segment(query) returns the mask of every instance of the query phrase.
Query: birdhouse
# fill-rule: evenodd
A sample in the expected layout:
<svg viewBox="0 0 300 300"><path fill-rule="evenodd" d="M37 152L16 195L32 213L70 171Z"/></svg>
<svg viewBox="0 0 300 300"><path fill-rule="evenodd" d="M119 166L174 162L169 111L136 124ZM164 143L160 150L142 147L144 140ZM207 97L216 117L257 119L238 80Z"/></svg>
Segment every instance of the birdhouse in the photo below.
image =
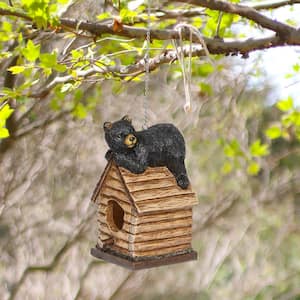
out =
<svg viewBox="0 0 300 300"><path fill-rule="evenodd" d="M143 174L134 174L123 168L117 166L112 159L107 165L93 193L92 200L98 207L98 241L96 247L91 249L91 254L96 257L122 266L131 269L141 269L176 263L197 259L197 254L192 248L192 207L198 203L195 194L190 188L182 189L178 186L172 173L165 167L148 168Z"/></svg>

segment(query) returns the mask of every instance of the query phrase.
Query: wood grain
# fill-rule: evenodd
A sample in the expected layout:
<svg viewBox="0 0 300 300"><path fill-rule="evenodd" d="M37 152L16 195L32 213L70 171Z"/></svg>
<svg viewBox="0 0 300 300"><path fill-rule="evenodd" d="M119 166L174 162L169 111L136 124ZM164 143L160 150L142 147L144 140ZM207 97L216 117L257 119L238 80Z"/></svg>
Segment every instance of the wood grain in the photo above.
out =
<svg viewBox="0 0 300 300"><path fill-rule="evenodd" d="M187 244L183 244L170 247L157 249L153 250L143 251L133 251L132 254L135 257L140 257L155 256L168 254L187 249L191 248L191 244L189 243L185 243Z"/></svg>
<svg viewBox="0 0 300 300"><path fill-rule="evenodd" d="M116 231L112 231L106 223L101 223L99 220L98 223L101 229L101 233L102 232L106 234L122 240L127 243L127 246L124 248L128 248L129 234L129 232L127 232L124 230Z"/></svg>
<svg viewBox="0 0 300 300"><path fill-rule="evenodd" d="M106 249L111 249L117 253L126 254L132 257L140 257L170 254L177 251L184 251L191 248L192 234L192 206L198 203L194 193L192 191L191 187L185 190L178 187L174 177L167 168L163 167L159 168L149 168L142 174L133 174L124 169L116 167L113 162L102 180L99 194L97 221L99 230L98 243ZM116 201L124 211L124 221L120 230L116 230L116 227L110 228L109 222L115 221L112 214L110 221L107 218L108 202L112 200ZM110 244L105 245L105 240L110 241Z"/></svg>
<svg viewBox="0 0 300 300"><path fill-rule="evenodd" d="M169 229L164 229L136 234L134 237L134 243L136 244L141 242L150 244L153 242L158 242L162 248L165 245L166 239L171 238L175 238L184 236L188 236L191 237L192 231L192 226L190 225L191 226L177 228Z"/></svg>
<svg viewBox="0 0 300 300"><path fill-rule="evenodd" d="M138 177L141 175L146 175L144 176L150 175L162 173L163 174L169 174L170 172L167 167L148 167L142 174L138 174L132 173L128 170L122 167L118 167L123 177L124 176L134 177Z"/></svg>
<svg viewBox="0 0 300 300"><path fill-rule="evenodd" d="M138 225L141 224L152 222L157 222L179 218L192 218L192 210L190 207L189 209L183 210L179 210L164 212L157 212L146 215L132 216L131 219L130 223Z"/></svg>
<svg viewBox="0 0 300 300"><path fill-rule="evenodd" d="M104 195L104 196L117 199L128 203L131 203L129 198L125 191L119 190L105 184L102 188L100 194L100 196Z"/></svg>
<svg viewBox="0 0 300 300"><path fill-rule="evenodd" d="M134 243L133 248L134 252L138 251L157 250L164 248L169 248L175 246L177 246L183 244L187 244L191 242L191 236L189 235L184 235L186 236L168 238L163 240L158 239L160 240L149 241Z"/></svg>
<svg viewBox="0 0 300 300"><path fill-rule="evenodd" d="M115 188L113 189L119 190L123 192L124 192L124 186L123 182L119 179L117 179L111 176L111 173L109 173L106 180L105 179L104 185L110 187Z"/></svg>
<svg viewBox="0 0 300 300"><path fill-rule="evenodd" d="M144 174L133 174L129 173L123 174L122 175L124 179L126 184L134 182L149 181L149 180L158 179L174 178L172 174L169 172L161 172L159 173L153 173L144 175L146 174L142 173Z"/></svg>
<svg viewBox="0 0 300 300"><path fill-rule="evenodd" d="M155 232L159 233L159 232L168 230L188 227L192 227L192 219L188 217L182 218L177 218L170 220L166 220L158 222L150 222L137 225L138 224L132 224L130 223L132 216L125 214L124 222L122 230L129 233L137 235L142 235L140 234ZM107 219L105 214L99 212L98 219L99 224L107 224ZM126 219L130 221L126 221L126 220Z"/></svg>
<svg viewBox="0 0 300 300"><path fill-rule="evenodd" d="M158 232L161 230L166 230L184 227L191 227L192 225L192 219L189 217L185 218L178 218L167 220L156 222L150 222L142 224L136 225L136 231L135 229L136 234L140 234L150 232Z"/></svg>
<svg viewBox="0 0 300 300"><path fill-rule="evenodd" d="M176 184L175 178L169 177L163 179L163 181L159 178L143 181L134 182L126 183L127 189L128 187L129 192L141 191L142 190L156 188L167 187L174 186L174 184Z"/></svg>
<svg viewBox="0 0 300 300"><path fill-rule="evenodd" d="M118 168L115 164L114 162L111 166L111 168L109 172L110 175L115 178L121 180L120 175L120 171L119 173Z"/></svg>
<svg viewBox="0 0 300 300"><path fill-rule="evenodd" d="M120 253L129 257L131 257L131 254L129 250L124 248L119 247L115 244L113 245L108 249L110 249L116 252L116 253Z"/></svg>
<svg viewBox="0 0 300 300"><path fill-rule="evenodd" d="M141 201L136 203L137 208L140 213L146 212L169 211L173 210L177 210L180 208L184 209L185 208L190 208L198 202L194 197L193 193L189 194L183 195L172 195L164 197L162 197L158 199L153 199Z"/></svg>
<svg viewBox="0 0 300 300"><path fill-rule="evenodd" d="M145 200L150 200L162 198L171 196L188 195L192 197L196 196L195 195L191 190L192 189L185 189L187 190L182 189L176 185L175 187L174 185L172 186L163 187L163 186L155 188L149 189L145 189L140 191L132 192L131 195L135 201L136 202L142 201Z"/></svg>
<svg viewBox="0 0 300 300"><path fill-rule="evenodd" d="M126 234L123 233L121 237L119 235L118 238L115 234L114 236L111 235L112 238L113 236L114 241L113 245L109 246L109 248L113 247L114 246L119 247L123 249L128 250L128 238L127 239L124 239ZM109 231L107 227L101 227L101 234L108 235L110 231ZM126 235L128 236L128 234Z"/></svg>

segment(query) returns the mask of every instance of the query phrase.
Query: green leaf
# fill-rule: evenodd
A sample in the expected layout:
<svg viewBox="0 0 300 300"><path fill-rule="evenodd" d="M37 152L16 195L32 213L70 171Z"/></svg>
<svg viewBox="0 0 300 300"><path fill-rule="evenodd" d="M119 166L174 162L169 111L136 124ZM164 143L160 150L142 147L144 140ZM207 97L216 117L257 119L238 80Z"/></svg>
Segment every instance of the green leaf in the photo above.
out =
<svg viewBox="0 0 300 300"><path fill-rule="evenodd" d="M111 13L107 12L105 12L103 13L98 15L97 18L97 19L101 21L102 20L106 19L111 18Z"/></svg>
<svg viewBox="0 0 300 300"><path fill-rule="evenodd" d="M295 72L299 72L300 70L300 66L297 62L297 64L293 65L293 69Z"/></svg>
<svg viewBox="0 0 300 300"><path fill-rule="evenodd" d="M59 111L61 108L61 104L58 98L55 97L51 99L50 104L50 108L55 111Z"/></svg>
<svg viewBox="0 0 300 300"><path fill-rule="evenodd" d="M232 171L233 167L232 165L229 161L225 161L225 163L223 165L221 170L223 174L228 174Z"/></svg>
<svg viewBox="0 0 300 300"><path fill-rule="evenodd" d="M253 175L254 176L258 174L261 168L259 164L257 162L253 161L251 162L250 162L247 168L247 172L249 175Z"/></svg>
<svg viewBox="0 0 300 300"><path fill-rule="evenodd" d="M265 156L269 154L269 150L268 147L270 147L266 144L261 144L261 141L259 140L257 140L251 144L250 149L250 154L254 157L258 157Z"/></svg>
<svg viewBox="0 0 300 300"><path fill-rule="evenodd" d="M40 55L41 65L42 66L48 68L53 68L57 63L57 55L54 51L54 53L44 53Z"/></svg>
<svg viewBox="0 0 300 300"><path fill-rule="evenodd" d="M129 50L131 50L136 49L134 46L128 43L122 42L120 42L120 47L121 45L124 49Z"/></svg>
<svg viewBox="0 0 300 300"><path fill-rule="evenodd" d="M0 139L9 137L9 131L5 128L0 128Z"/></svg>
<svg viewBox="0 0 300 300"><path fill-rule="evenodd" d="M293 107L293 100L290 96L285 100L281 100L276 103L276 106L279 110L284 111L288 111L292 109Z"/></svg>
<svg viewBox="0 0 300 300"><path fill-rule="evenodd" d="M294 74L289 73L284 76L286 78L284 79L289 79L294 77L296 75Z"/></svg>
<svg viewBox="0 0 300 300"><path fill-rule="evenodd" d="M9 68L8 69L11 73L15 75L16 74L18 74L24 72L25 68L24 66L13 66Z"/></svg>
<svg viewBox="0 0 300 300"><path fill-rule="evenodd" d="M266 136L271 139L275 139L281 137L282 134L281 129L279 126L274 125L274 126L269 127L265 132Z"/></svg>
<svg viewBox="0 0 300 300"><path fill-rule="evenodd" d="M192 19L192 22L193 26L198 27L196 28L200 28L202 26L203 22L201 17L196 17Z"/></svg>
<svg viewBox="0 0 300 300"><path fill-rule="evenodd" d="M213 90L211 85L203 82L202 82L199 84L200 88L200 92L207 94L209 96L211 96L213 94Z"/></svg>
<svg viewBox="0 0 300 300"><path fill-rule="evenodd" d="M7 104L6 104L1 108L0 113L0 119L4 120L8 119L9 116L13 113L14 109L11 109L9 105Z"/></svg>
<svg viewBox="0 0 300 300"><path fill-rule="evenodd" d="M227 157L233 157L240 156L244 153L241 150L240 146L237 140L235 139L233 140L224 146L224 152Z"/></svg>
<svg viewBox="0 0 300 300"><path fill-rule="evenodd" d="M11 5L10 7L7 3L0 1L0 9L11 9Z"/></svg>
<svg viewBox="0 0 300 300"><path fill-rule="evenodd" d="M9 131L5 128L6 122L6 121L13 112L14 110L10 108L11 107L7 104L5 104L0 110L0 138L7 138L9 135Z"/></svg>
<svg viewBox="0 0 300 300"><path fill-rule="evenodd" d="M2 23L2 29L5 33L6 32L10 33L12 30L12 24L8 22L4 21Z"/></svg>
<svg viewBox="0 0 300 300"><path fill-rule="evenodd" d="M40 44L36 45L31 41L33 40L28 40L26 48L22 49L22 51L21 51L24 56L28 61L33 62L40 56Z"/></svg>
<svg viewBox="0 0 300 300"><path fill-rule="evenodd" d="M61 64L57 64L52 68L55 70L59 72L64 72L68 69L67 68L65 65Z"/></svg>
<svg viewBox="0 0 300 300"><path fill-rule="evenodd" d="M293 111L290 115L291 120L293 124L293 125L298 126L300 126L300 112L298 111Z"/></svg>
<svg viewBox="0 0 300 300"><path fill-rule="evenodd" d="M138 15L139 14L135 11L129 10L126 8L122 8L120 12L120 16L122 24L123 23L133 23L135 19Z"/></svg>
<svg viewBox="0 0 300 300"><path fill-rule="evenodd" d="M209 63L203 63L205 64L201 64L199 67L195 68L195 75L202 76L202 77L206 77L214 71L214 67Z"/></svg>
<svg viewBox="0 0 300 300"><path fill-rule="evenodd" d="M73 84L69 83L64 83L66 84L62 84L64 85L62 86L60 91L63 93L68 92L66 91L71 91L73 88L74 87Z"/></svg>
<svg viewBox="0 0 300 300"><path fill-rule="evenodd" d="M292 111L291 113L283 115L281 118L281 122L284 127L290 127L291 125L300 126L300 112L296 111Z"/></svg>
<svg viewBox="0 0 300 300"><path fill-rule="evenodd" d="M72 50L71 53L73 59L76 60L77 60L83 57L84 53L82 49L78 50Z"/></svg>
<svg viewBox="0 0 300 300"><path fill-rule="evenodd" d="M75 107L73 111L73 115L78 118L81 119L82 119L86 118L87 114L87 110L85 106L82 103L78 103Z"/></svg>

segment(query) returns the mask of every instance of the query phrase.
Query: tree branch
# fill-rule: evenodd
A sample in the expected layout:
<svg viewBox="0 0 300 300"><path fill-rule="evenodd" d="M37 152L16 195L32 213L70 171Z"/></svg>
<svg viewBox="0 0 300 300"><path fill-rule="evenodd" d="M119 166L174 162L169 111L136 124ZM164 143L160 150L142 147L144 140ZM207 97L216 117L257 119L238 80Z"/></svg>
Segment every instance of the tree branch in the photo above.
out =
<svg viewBox="0 0 300 300"><path fill-rule="evenodd" d="M265 28L271 29L280 35L281 39L283 39L285 43L295 45L300 45L300 31L295 28L264 16L251 7L244 6L216 0L177 0L180 2L189 3L201 6L220 11L236 14L242 16L259 24ZM109 24L104 24L66 18L61 18L60 21L63 28L68 29L83 30L88 32L95 36L101 36L105 34L122 36L132 38L145 39L147 34L147 29L124 25L118 31L114 30L113 21ZM152 29L150 33L152 39L162 40L179 39L179 33L175 30L165 29L161 30L157 29ZM218 44L214 39L204 38L208 48L212 54L214 51L213 50L216 46L221 49L216 53L229 53L223 50L231 47L229 42L228 46L226 42ZM12 11L8 10L0 9L0 15L15 15ZM189 32L183 32L181 37L185 40L189 40L190 36ZM19 13L19 16L27 19L28 20L33 20L25 15ZM193 42L199 43L197 36L193 35Z"/></svg>
<svg viewBox="0 0 300 300"><path fill-rule="evenodd" d="M288 25L272 19L261 14L255 9L251 7L243 5L217 0L177 0L177 2L189 3L194 5L208 8L213 10L222 11L227 13L236 14L240 16L253 21L258 24L264 28L271 30L283 36L289 35L295 28Z"/></svg>
<svg viewBox="0 0 300 300"><path fill-rule="evenodd" d="M224 42L219 40L209 39L205 38L209 50L211 54L230 54L228 53L240 54L246 57L249 52L261 49L266 49L272 47L281 46L285 43L281 41L279 37L273 36L273 37L258 39L250 39L243 41ZM100 68L95 66L87 70L81 71L77 71L77 79L84 79L93 75L98 74L104 75L109 73L118 78L123 78L133 76L137 76L145 72L145 60L142 59L134 65L124 66L109 66ZM172 63L177 60L177 55L175 50L169 50L169 49L154 57L149 59L149 67L150 71L153 71L162 65ZM28 97L39 98L49 93L57 85L61 83L65 83L74 81L74 78L70 74L65 76L57 77L41 90L28 95ZM201 57L206 55L201 45L193 45L192 50L192 57ZM183 50L185 57L189 56L189 47L184 47Z"/></svg>
<svg viewBox="0 0 300 300"><path fill-rule="evenodd" d="M15 10L3 9L0 8L0 15L7 16L14 16L19 17L26 20L31 21L32 21L32 18L30 17L26 14L22 12L19 12Z"/></svg>
<svg viewBox="0 0 300 300"><path fill-rule="evenodd" d="M252 4L254 3L249 3L249 6L257 10L261 10L274 9L289 5L300 4L300 0L282 0L280 1L269 1L258 3ZM248 5L247 3L246 5Z"/></svg>
<svg viewBox="0 0 300 300"><path fill-rule="evenodd" d="M248 53L252 51L265 49L273 47L282 46L300 45L300 31L290 26L271 19L261 14L253 8L247 6L235 4L218 0L177 0L181 2L192 4L224 12L240 15L261 25L276 32L274 36L257 39L235 40L222 40L203 37L208 49L211 54L242 54L243 57L247 57ZM69 30L82 30L90 33L91 37L100 36L104 34L114 35L138 39L145 39L148 31L146 28L136 27L125 25L120 26L117 31L114 27L114 22L108 23L98 23L67 18L60 18L62 28ZM129 76L136 76L144 72L145 64L143 58L138 63L128 66L108 66L101 68L94 66L88 70L77 71L78 78L84 79L95 74L104 74L111 73L116 77L123 78ZM178 59L174 50L167 50L150 60L150 71L154 70L163 64L172 62ZM41 90L28 96L35 98L41 98L48 94L56 85L62 83L71 82L75 79L70 75L57 77ZM177 30L167 29L151 29L150 35L151 39L165 40L180 39L179 34ZM32 21L32 19L26 15L21 13L17 13L10 10L0 9L0 15L8 15L17 16ZM199 44L192 47L192 56L203 56L204 52ZM182 38L185 40L190 40L190 32L187 30L182 30ZM191 39L195 43L199 43L198 37L194 34ZM189 54L188 49L183 49L185 56ZM261 7L270 7L271 3L260 6ZM280 1L280 6L287 2Z"/></svg>

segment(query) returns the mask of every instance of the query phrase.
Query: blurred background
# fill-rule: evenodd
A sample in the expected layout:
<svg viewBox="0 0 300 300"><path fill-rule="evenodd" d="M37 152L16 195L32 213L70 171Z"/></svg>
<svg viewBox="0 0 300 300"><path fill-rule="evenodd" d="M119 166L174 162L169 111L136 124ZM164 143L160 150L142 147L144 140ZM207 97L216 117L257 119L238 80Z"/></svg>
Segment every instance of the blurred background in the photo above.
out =
<svg viewBox="0 0 300 300"><path fill-rule="evenodd" d="M176 64L164 66L151 73L148 109L149 125L164 122L176 124L185 137L187 150L186 163L193 188L199 198L199 205L193 209L193 247L198 253L198 261L139 271L130 271L92 257L89 252L97 240L96 206L89 201L106 163L104 157L107 147L104 140L102 125L106 121L115 121L128 114L137 130L141 129L144 119L143 97L144 82L105 81L98 83L85 83L74 93L64 95L64 107L57 108L59 97L46 97L41 101L29 100L24 104L25 115L20 109L19 127L14 136L1 144L0 165L0 299L152 299L248 299L300 299L300 153L299 140L293 131L286 130L282 136L272 140L272 132L266 135L266 130L280 121L285 112L276 106L277 101L292 94L295 112L299 103L299 75L287 76L299 59L299 49L279 49L250 54L250 58L230 57L216 58L213 67L204 60L193 59L192 108L188 114L183 111L185 98L180 67ZM99 12L95 3L78 1L64 14L85 19ZM88 113L70 111L68 105L77 98L88 108ZM43 46L49 51L53 48L63 49L65 45L50 38ZM279 68L277 74L270 66L270 56L275 61L285 58L284 68ZM256 153L253 145L256 141L259 149Z"/></svg>

